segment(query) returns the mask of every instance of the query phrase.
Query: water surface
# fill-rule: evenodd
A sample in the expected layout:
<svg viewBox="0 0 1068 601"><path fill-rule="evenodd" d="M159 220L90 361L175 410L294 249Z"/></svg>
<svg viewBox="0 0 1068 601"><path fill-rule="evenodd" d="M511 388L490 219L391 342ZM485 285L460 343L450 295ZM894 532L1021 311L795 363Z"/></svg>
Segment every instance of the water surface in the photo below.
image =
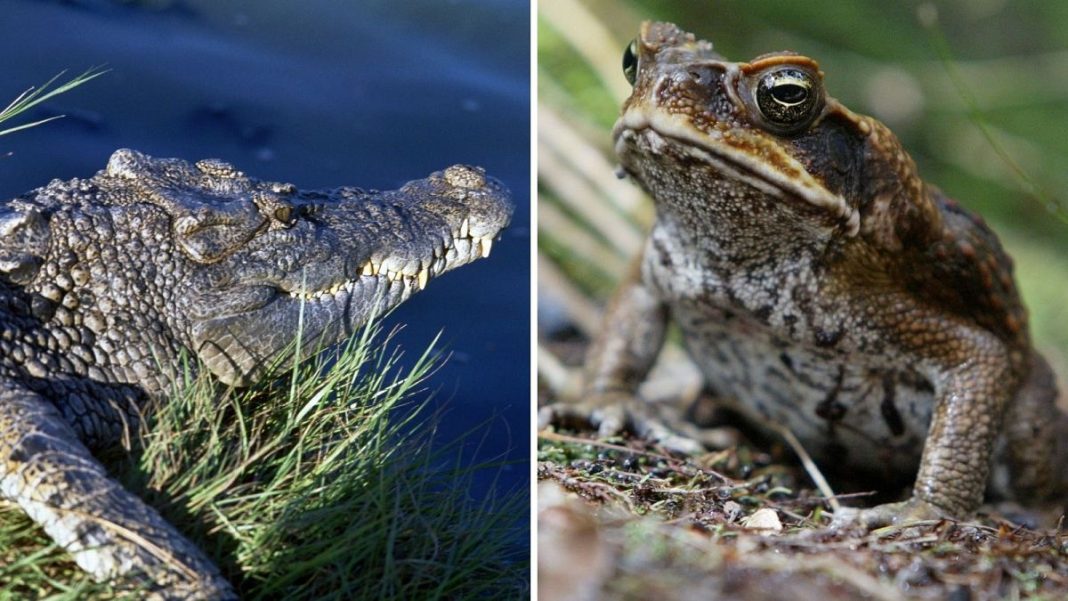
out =
<svg viewBox="0 0 1068 601"><path fill-rule="evenodd" d="M259 178L291 182L304 189L345 185L387 189L455 163L479 164L513 190L516 210L512 226L495 246L492 257L438 279L390 316L390 324L407 324L397 339L413 361L439 331L451 357L428 384L446 413L437 436L441 443L478 428L481 435L469 439L470 458L527 460L529 424L529 6L527 2L496 0L454 2L190 0L125 3L102 0L58 1L7 0L0 23L0 52L6 58L0 103L65 69L73 73L104 64L110 73L48 104L26 120L65 112L67 118L0 139L0 197L7 199L56 178L87 177L103 167L114 148L131 147L159 157L220 158ZM522 463L505 471L504 486L524 486L529 470Z"/></svg>

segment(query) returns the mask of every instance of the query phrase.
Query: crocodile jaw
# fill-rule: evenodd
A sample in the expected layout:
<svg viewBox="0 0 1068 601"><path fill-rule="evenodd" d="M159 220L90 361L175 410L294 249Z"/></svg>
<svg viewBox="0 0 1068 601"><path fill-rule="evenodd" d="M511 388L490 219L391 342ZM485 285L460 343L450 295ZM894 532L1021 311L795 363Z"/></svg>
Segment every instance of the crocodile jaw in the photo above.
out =
<svg viewBox="0 0 1068 601"><path fill-rule="evenodd" d="M448 271L488 256L493 239L487 236L477 239L457 239L435 260L415 275L380 268L378 274L363 275L338 283L325 290L262 290L269 298L257 309L205 320L193 326L193 335L199 357L218 379L227 385L246 386L258 380L262 372L285 349L289 348L299 331L302 357L314 353L320 346L348 338L361 326L400 304L425 287L433 279Z"/></svg>
<svg viewBox="0 0 1068 601"><path fill-rule="evenodd" d="M255 382L268 367L294 348L293 343L299 330L302 356L348 337L369 320L402 303L436 277L452 269L489 256L495 239L509 222L512 209L507 190L476 168L456 166L409 183L397 191L354 195L338 190L335 203L318 203L317 213L288 228L268 231L249 242L248 247L217 264L206 266L196 286L201 292L193 295L191 346L213 374L225 383L241 386Z"/></svg>

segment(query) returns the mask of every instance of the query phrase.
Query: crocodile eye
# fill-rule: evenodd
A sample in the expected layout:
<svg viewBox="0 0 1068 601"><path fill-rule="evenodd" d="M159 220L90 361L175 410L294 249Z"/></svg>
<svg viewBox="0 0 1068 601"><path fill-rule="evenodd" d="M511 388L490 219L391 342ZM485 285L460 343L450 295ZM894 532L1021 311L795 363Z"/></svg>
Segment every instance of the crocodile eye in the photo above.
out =
<svg viewBox="0 0 1068 601"><path fill-rule="evenodd" d="M755 101L762 115L771 125L791 131L799 130L808 124L818 111L821 98L820 87L814 76L806 71L795 67L784 67L769 71L760 77L755 93Z"/></svg>
<svg viewBox="0 0 1068 601"><path fill-rule="evenodd" d="M287 205L283 205L276 208L274 212L274 218L278 221L282 223L288 223L292 216L292 207Z"/></svg>
<svg viewBox="0 0 1068 601"><path fill-rule="evenodd" d="M637 40L632 40L623 53L622 61L623 73L628 82L633 86L636 80L638 66L637 45Z"/></svg>

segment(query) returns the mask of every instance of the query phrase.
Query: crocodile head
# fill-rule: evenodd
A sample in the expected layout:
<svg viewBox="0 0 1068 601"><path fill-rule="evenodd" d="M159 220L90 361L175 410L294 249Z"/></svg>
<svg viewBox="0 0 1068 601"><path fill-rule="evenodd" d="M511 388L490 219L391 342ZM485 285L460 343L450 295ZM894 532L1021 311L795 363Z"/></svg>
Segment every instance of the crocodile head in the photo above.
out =
<svg viewBox="0 0 1068 601"><path fill-rule="evenodd" d="M107 171L122 174L146 160L154 172L179 171L201 174L200 184L165 190L173 206L175 243L186 256L200 265L190 276L186 295L192 348L215 376L226 383L244 385L256 380L259 372L293 345L299 331L304 353L345 338L371 318L403 302L442 273L489 255L494 240L509 221L511 208L506 190L476 167L454 166L384 193L344 187L328 191L302 192L290 185L258 182L219 161L201 161L194 166L170 161L163 170L159 162L132 153L116 153ZM190 182L192 177L175 177L171 181Z"/></svg>
<svg viewBox="0 0 1068 601"><path fill-rule="evenodd" d="M257 180L218 160L205 160L193 164L177 159L155 159L128 149L115 152L105 169L89 180L57 181L22 198L31 204L15 202L6 241L27 252L5 254L8 264L0 265L9 281L25 285L39 296L56 287L50 273L82 269L85 277L58 277L62 282L87 280L82 290L58 291L55 310L63 312L68 296L93 299L74 320L86 323L99 340L115 340L107 364L115 366L123 345L152 347L138 352L142 357L166 345L145 340L162 321L178 347L189 348L222 382L241 386L256 381L267 366L292 350L299 331L304 353L345 338L369 319L401 303L444 272L489 255L492 243L508 222L512 210L506 189L475 167L454 166L386 192L345 187L321 191L299 191L292 185ZM56 258L34 259L49 237L71 245ZM30 236L47 222L51 234ZM136 379L130 368L123 379ZM145 310L159 318L144 318Z"/></svg>

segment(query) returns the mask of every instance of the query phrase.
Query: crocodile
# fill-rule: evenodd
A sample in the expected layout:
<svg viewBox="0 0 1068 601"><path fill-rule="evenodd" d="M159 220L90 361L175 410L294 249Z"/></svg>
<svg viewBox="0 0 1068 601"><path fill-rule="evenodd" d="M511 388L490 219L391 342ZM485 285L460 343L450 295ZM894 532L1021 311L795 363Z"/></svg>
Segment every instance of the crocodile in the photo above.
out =
<svg viewBox="0 0 1068 601"><path fill-rule="evenodd" d="M350 187L303 192L291 184L257 180L222 160L161 159L123 148L113 153L104 169L87 179L55 180L0 206L0 498L16 503L95 580L114 580L120 587L143 591L152 599L233 599L237 595L212 561L154 509L112 479L93 453L128 442L146 415L165 401L188 369L206 370L223 386L247 386L264 378L272 364L292 355L299 323L302 354L344 339L371 318L406 300L442 273L487 256L513 211L507 190L479 168L456 165L388 192ZM196 367L184 368L184 357L196 357Z"/></svg>

